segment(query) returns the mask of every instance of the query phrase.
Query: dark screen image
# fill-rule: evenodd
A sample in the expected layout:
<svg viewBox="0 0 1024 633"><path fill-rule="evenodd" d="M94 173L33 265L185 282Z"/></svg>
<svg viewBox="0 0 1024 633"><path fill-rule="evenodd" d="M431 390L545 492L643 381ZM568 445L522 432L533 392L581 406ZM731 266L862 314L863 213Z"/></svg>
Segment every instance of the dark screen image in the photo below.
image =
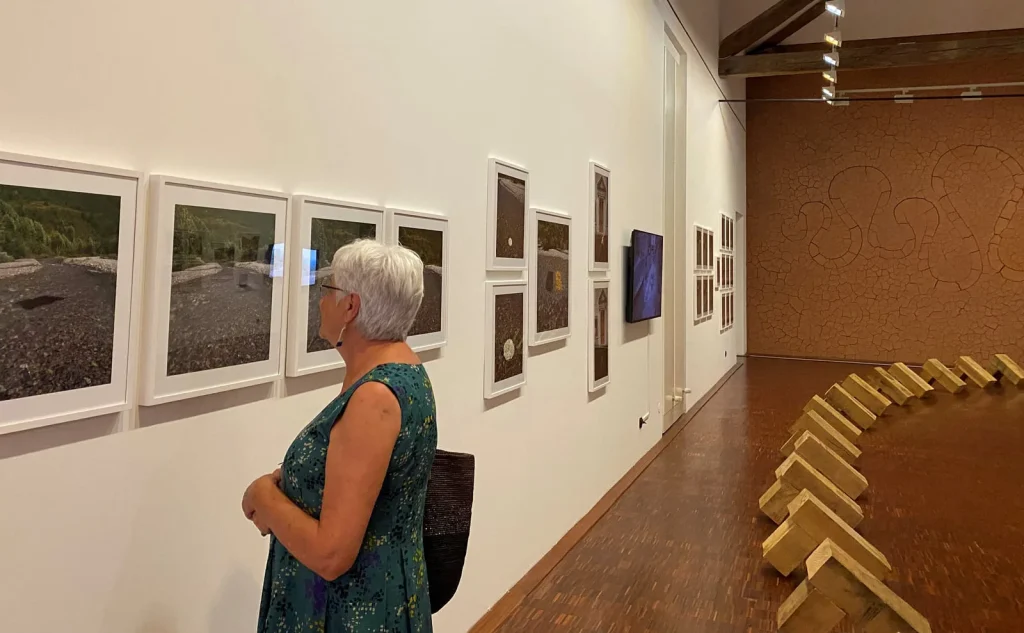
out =
<svg viewBox="0 0 1024 633"><path fill-rule="evenodd" d="M627 309L627 320L632 323L660 317L662 310L663 236L639 231L633 231L632 237L630 273L630 294Z"/></svg>

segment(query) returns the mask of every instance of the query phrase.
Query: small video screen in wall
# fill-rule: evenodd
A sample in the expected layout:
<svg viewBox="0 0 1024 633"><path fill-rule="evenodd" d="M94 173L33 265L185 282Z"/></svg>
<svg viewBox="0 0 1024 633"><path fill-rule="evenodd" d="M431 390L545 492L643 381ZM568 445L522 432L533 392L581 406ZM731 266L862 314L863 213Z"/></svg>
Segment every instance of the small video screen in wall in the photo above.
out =
<svg viewBox="0 0 1024 633"><path fill-rule="evenodd" d="M630 290L627 294L627 309L626 320L631 323L635 323L660 317L662 313L663 255L663 237L655 234L634 230L632 234L630 250L629 281Z"/></svg>

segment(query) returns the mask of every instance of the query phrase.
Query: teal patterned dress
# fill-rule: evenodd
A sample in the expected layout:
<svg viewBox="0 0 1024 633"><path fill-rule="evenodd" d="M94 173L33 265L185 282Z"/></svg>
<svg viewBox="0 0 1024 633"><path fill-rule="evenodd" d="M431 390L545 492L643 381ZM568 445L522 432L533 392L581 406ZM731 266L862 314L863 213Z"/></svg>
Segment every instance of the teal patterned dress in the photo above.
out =
<svg viewBox="0 0 1024 633"><path fill-rule="evenodd" d="M272 536L258 623L258 633L430 633L432 629L422 532L426 491L437 442L434 397L429 379L422 365L386 364L372 370L327 405L298 435L286 453L282 468L281 488L286 496L314 518L319 518L323 499L327 450L331 430L357 388L366 382L378 382L388 386L402 407L401 427L382 488L372 513L360 553L351 569L332 583L325 580L298 561Z"/></svg>

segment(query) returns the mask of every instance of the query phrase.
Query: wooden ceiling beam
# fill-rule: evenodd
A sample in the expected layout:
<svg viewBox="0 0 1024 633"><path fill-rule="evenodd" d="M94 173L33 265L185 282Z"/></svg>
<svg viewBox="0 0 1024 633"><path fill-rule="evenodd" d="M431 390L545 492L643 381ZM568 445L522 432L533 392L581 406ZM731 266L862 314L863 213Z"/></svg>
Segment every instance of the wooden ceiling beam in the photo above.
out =
<svg viewBox="0 0 1024 633"><path fill-rule="evenodd" d="M1024 54L1024 35L1016 30L997 35L1001 32L989 32L980 37L957 33L957 39L937 40L933 36L917 41L910 39L880 43L868 40L845 42L840 52L840 71L878 69L943 64L1004 57ZM762 76L819 73L826 68L821 56L828 49L820 44L815 50L786 51L736 56L720 60L719 71L721 76L757 77Z"/></svg>
<svg viewBox="0 0 1024 633"><path fill-rule="evenodd" d="M790 22L770 36L760 45L753 52L760 53L781 45L784 41L798 32L825 13L826 7L825 0L819 0Z"/></svg>
<svg viewBox="0 0 1024 633"><path fill-rule="evenodd" d="M766 38L817 1L818 0L778 0L775 4L746 24L726 37L721 41L719 54L720 58L725 58L751 50Z"/></svg>

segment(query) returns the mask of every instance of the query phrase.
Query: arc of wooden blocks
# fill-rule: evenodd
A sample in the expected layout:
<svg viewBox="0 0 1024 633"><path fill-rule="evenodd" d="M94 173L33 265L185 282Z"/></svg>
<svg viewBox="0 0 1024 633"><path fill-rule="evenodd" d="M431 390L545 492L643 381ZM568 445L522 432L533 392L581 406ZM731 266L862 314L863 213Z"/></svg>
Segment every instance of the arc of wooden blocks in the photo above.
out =
<svg viewBox="0 0 1024 633"><path fill-rule="evenodd" d="M783 523L789 514L788 506L805 488L851 527L856 527L863 519L863 513L859 505L795 452L776 470L777 481L760 497L759 505L763 512L777 524Z"/></svg>
<svg viewBox="0 0 1024 633"><path fill-rule="evenodd" d="M954 366L954 374L962 380L966 377L983 389L996 384L996 378L970 357L968 356L960 356Z"/></svg>
<svg viewBox="0 0 1024 633"><path fill-rule="evenodd" d="M880 393L857 374L851 374L842 382L842 387L876 416L883 416L893 402Z"/></svg>
<svg viewBox="0 0 1024 633"><path fill-rule="evenodd" d="M804 412L814 412L843 435L846 439L855 444L859 442L862 432L860 428L848 419L824 399L816 395L804 406Z"/></svg>
<svg viewBox="0 0 1024 633"><path fill-rule="evenodd" d="M838 544L862 565L878 578L885 579L891 574L892 568L887 558L811 493L804 489L789 505L790 516L762 543L763 558L784 576L788 576L803 563L822 542L829 539Z"/></svg>
<svg viewBox="0 0 1024 633"><path fill-rule="evenodd" d="M992 361L990 371L994 378L1005 384L1008 383L1020 387L1024 387L1024 369L1008 356L1003 354L996 354Z"/></svg>
<svg viewBox="0 0 1024 633"><path fill-rule="evenodd" d="M865 430L870 428L875 422L877 418L865 405L855 398L844 388L840 384L835 384L826 392L825 400L835 408L847 416L860 427Z"/></svg>
<svg viewBox="0 0 1024 633"><path fill-rule="evenodd" d="M933 395L934 389L931 384L922 378L903 363L897 362L890 366L888 373L894 377L916 397L921 398L925 398Z"/></svg>
<svg viewBox="0 0 1024 633"><path fill-rule="evenodd" d="M924 363L920 376L929 383L936 382L949 392L955 394L963 391L966 387L966 383L958 377L946 366L936 359L930 359Z"/></svg>
<svg viewBox="0 0 1024 633"><path fill-rule="evenodd" d="M808 577L778 610L778 628L785 633L827 633L841 621L844 614L853 620L857 629L874 633L932 633L927 620L831 540L825 540L807 559Z"/></svg>
<svg viewBox="0 0 1024 633"><path fill-rule="evenodd" d="M787 457L793 453L796 443L804 432L809 432L848 462L852 463L856 461L862 453L857 447L814 411L806 411L794 424L791 428L792 435L782 448L782 453Z"/></svg>
<svg viewBox="0 0 1024 633"><path fill-rule="evenodd" d="M836 485L842 491L852 499L856 500L866 489L868 485L866 478L839 455L808 431L804 431L794 445L794 452Z"/></svg>
<svg viewBox="0 0 1024 633"><path fill-rule="evenodd" d="M904 406L910 402L916 396L912 392L891 374L881 367L874 367L865 379L868 384L880 391L893 402L900 406Z"/></svg>

